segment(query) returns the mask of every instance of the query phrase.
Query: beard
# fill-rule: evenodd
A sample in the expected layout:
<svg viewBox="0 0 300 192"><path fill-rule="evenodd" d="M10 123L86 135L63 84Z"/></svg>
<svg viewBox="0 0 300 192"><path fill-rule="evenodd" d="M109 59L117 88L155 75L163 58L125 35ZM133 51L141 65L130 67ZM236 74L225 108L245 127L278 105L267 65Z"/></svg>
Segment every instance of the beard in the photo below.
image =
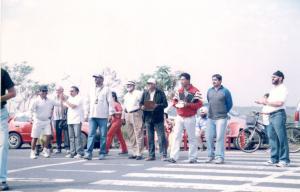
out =
<svg viewBox="0 0 300 192"><path fill-rule="evenodd" d="M273 85L277 85L280 84L280 80L278 79L274 80L272 82Z"/></svg>

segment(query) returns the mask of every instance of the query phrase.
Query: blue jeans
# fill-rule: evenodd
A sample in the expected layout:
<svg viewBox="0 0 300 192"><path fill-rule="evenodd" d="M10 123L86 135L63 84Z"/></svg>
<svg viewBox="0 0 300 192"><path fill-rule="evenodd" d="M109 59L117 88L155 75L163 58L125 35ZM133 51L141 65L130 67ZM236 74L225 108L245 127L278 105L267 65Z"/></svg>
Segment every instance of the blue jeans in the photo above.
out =
<svg viewBox="0 0 300 192"><path fill-rule="evenodd" d="M89 132L87 144L87 148L86 152L90 155L92 155L92 153L94 146L95 139L97 131L98 126L100 130L100 153L98 154L106 154L106 141L108 128L107 127L108 119L106 118L90 118L89 121Z"/></svg>
<svg viewBox="0 0 300 192"><path fill-rule="evenodd" d="M211 119L208 119L207 126L206 135L207 149L208 153L208 157L212 157L212 158L216 157L217 158L222 158L224 161L225 155L224 156L225 146L225 137L227 125L227 118L225 119L219 119L215 120ZM214 151L215 146L214 145L214 138L216 138L216 150Z"/></svg>
<svg viewBox="0 0 300 192"><path fill-rule="evenodd" d="M269 118L270 124L269 124L267 129L269 138L269 142L271 149L271 161L274 163L281 161L288 163L290 163L289 154L289 149L287 136L286 127L286 114L284 110L282 110L272 114Z"/></svg>
<svg viewBox="0 0 300 192"><path fill-rule="evenodd" d="M9 146L8 141L8 119L9 115L7 110L5 107L1 109L1 118L0 137L0 182L3 182L7 180L7 163Z"/></svg>

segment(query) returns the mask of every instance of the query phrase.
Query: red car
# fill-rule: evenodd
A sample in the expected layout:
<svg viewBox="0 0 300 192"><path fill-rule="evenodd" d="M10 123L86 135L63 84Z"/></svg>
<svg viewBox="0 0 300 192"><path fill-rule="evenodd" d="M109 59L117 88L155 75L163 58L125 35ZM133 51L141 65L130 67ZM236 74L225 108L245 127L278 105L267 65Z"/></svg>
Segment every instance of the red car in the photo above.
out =
<svg viewBox="0 0 300 192"><path fill-rule="evenodd" d="M31 134L32 124L31 119L29 115L25 113L21 113L14 116L9 119L9 146L11 149L15 149L19 148L24 144L30 144L31 142ZM87 122L84 122L82 126L82 134L81 132L83 145L85 148L87 144L87 139L89 127ZM55 129L51 129L53 130L53 138L52 143L56 143L56 134Z"/></svg>

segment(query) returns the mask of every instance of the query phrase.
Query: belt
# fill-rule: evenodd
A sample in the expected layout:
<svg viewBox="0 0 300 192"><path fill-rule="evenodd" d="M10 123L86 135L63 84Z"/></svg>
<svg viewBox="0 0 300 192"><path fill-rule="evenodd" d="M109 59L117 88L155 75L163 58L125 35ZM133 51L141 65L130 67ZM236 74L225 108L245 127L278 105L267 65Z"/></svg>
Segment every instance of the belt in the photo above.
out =
<svg viewBox="0 0 300 192"><path fill-rule="evenodd" d="M129 112L125 109L125 113L134 113L139 111L141 109L137 109Z"/></svg>
<svg viewBox="0 0 300 192"><path fill-rule="evenodd" d="M273 115L280 112L285 112L285 110L284 109L280 109L276 111L270 113L269 115Z"/></svg>

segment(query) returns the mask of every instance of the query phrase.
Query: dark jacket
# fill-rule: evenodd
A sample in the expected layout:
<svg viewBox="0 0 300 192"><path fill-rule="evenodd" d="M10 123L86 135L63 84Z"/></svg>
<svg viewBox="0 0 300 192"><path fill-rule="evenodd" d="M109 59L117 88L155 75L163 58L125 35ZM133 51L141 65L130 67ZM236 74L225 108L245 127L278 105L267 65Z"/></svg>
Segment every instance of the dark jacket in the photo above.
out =
<svg viewBox="0 0 300 192"><path fill-rule="evenodd" d="M168 105L165 93L162 91L158 89L156 89L153 100L158 106L153 110L155 111L144 111L143 114L143 121L146 123L160 123L164 121L164 110ZM150 95L149 91L144 91L140 104L140 105L144 105L144 102L150 100Z"/></svg>

